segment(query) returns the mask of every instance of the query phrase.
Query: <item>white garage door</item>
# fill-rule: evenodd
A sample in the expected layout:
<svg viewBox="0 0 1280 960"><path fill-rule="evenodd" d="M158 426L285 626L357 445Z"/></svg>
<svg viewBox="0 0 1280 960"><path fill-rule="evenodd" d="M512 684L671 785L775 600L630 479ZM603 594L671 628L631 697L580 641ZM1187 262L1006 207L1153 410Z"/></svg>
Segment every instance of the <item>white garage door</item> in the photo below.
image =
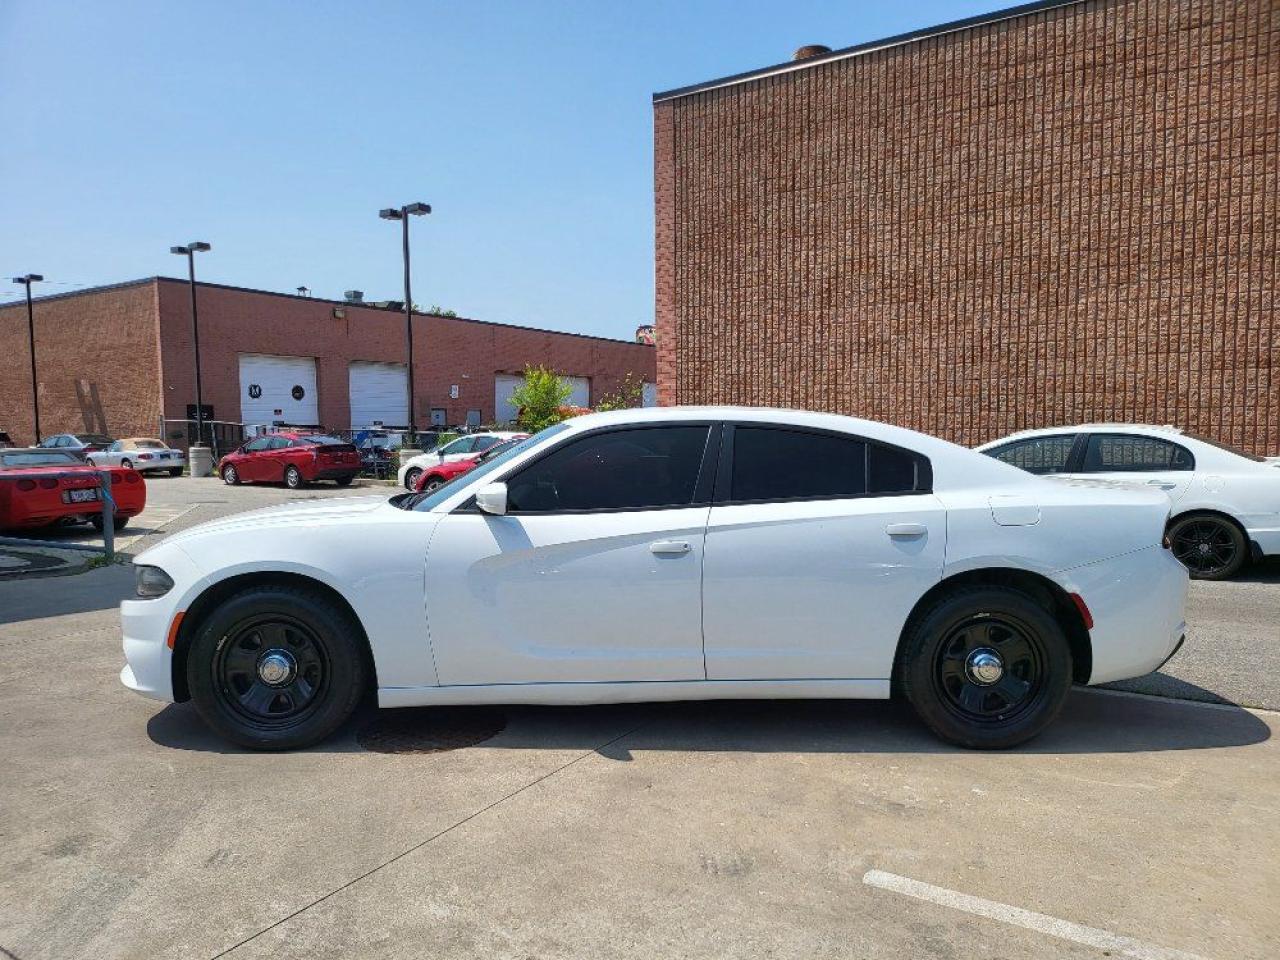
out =
<svg viewBox="0 0 1280 960"><path fill-rule="evenodd" d="M515 422L519 409L510 402L511 395L524 383L524 377L502 374L495 374L495 423ZM572 392L565 403L572 406L585 407L590 406L590 379L582 377L562 377L572 386Z"/></svg>
<svg viewBox="0 0 1280 960"><path fill-rule="evenodd" d="M350 428L357 430L373 426L378 423L388 427L408 427L407 369L405 365L398 364L356 361L349 365Z"/></svg>
<svg viewBox="0 0 1280 960"><path fill-rule="evenodd" d="M241 420L247 424L272 424L278 422L289 425L308 426L319 425L317 378L314 358L243 354L239 358Z"/></svg>
<svg viewBox="0 0 1280 960"><path fill-rule="evenodd" d="M507 423L516 421L518 408L509 402L512 395L524 382L524 377L502 374L495 374L495 394L494 417L495 423Z"/></svg>

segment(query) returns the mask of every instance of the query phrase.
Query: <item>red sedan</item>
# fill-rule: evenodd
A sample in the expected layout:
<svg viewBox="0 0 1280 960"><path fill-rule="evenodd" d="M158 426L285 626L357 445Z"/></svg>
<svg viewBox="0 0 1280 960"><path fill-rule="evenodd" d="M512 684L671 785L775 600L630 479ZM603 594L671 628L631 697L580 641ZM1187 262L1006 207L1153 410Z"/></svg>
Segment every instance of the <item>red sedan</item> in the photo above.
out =
<svg viewBox="0 0 1280 960"><path fill-rule="evenodd" d="M501 442L471 458L441 463L423 470L416 483L415 490L419 492L432 492L455 478L468 472L478 465L502 453L516 443L527 438L528 434L521 434Z"/></svg>
<svg viewBox="0 0 1280 960"><path fill-rule="evenodd" d="M111 478L111 497L115 504L114 529L122 529L130 518L142 512L146 501L146 487L141 475L128 468L98 468L88 464L74 454L57 449L0 449L0 529L32 528L74 521L88 521L101 531L104 525L98 473L107 471Z"/></svg>
<svg viewBox="0 0 1280 960"><path fill-rule="evenodd" d="M233 485L245 482L283 482L287 487L297 489L317 480L334 480L340 487L350 484L361 468L360 458L354 445L333 437L303 433L285 432L256 437L221 459L217 470L226 484Z"/></svg>

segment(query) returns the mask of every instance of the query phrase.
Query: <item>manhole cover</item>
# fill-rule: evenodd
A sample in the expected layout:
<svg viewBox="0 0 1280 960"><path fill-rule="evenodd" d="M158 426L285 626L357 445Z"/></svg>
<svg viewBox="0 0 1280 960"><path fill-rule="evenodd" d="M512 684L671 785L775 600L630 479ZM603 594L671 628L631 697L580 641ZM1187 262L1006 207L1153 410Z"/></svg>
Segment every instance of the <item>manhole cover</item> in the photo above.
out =
<svg viewBox="0 0 1280 960"><path fill-rule="evenodd" d="M363 727L356 736L358 744L368 751L392 754L427 754L455 750L479 744L500 733L506 726L506 716L496 711L467 708L448 709L434 708L401 708L381 711L375 719Z"/></svg>

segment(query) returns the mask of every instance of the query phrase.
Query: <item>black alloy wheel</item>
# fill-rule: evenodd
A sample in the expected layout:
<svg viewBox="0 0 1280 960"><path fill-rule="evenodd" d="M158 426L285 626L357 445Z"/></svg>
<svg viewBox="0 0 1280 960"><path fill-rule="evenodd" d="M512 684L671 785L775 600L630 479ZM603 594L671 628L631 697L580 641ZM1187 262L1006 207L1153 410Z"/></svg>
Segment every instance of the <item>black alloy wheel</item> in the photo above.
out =
<svg viewBox="0 0 1280 960"><path fill-rule="evenodd" d="M1178 519L1170 526L1168 534L1172 553L1188 570L1193 579L1220 580L1232 576L1244 566L1247 555L1245 538L1236 526L1223 518L1201 514Z"/></svg>
<svg viewBox="0 0 1280 960"><path fill-rule="evenodd" d="M219 603L194 629L187 655L187 680L193 704L204 720L226 740L252 749L281 750L309 746L329 736L349 718L367 688L366 645L359 625L337 600L319 590L281 585L262 585L244 590Z"/></svg>
<svg viewBox="0 0 1280 960"><path fill-rule="evenodd" d="M1022 590L1001 586L957 587L911 618L900 644L894 677L896 689L906 697L922 721L938 736L957 745L982 749L1001 749L1019 745L1040 733L1060 711L1072 684L1073 672L1070 645L1057 615Z"/></svg>

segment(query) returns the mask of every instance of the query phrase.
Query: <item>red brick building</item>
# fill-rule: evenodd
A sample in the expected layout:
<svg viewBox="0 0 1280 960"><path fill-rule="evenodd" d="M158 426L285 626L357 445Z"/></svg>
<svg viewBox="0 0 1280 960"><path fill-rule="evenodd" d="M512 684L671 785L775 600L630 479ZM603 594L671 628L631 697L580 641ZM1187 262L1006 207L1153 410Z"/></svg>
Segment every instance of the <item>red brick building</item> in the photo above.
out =
<svg viewBox="0 0 1280 960"><path fill-rule="evenodd" d="M864 415L973 444L1024 427L1097 420L1172 423L1261 452L1280 454L1280 5L1274 0L1055 0L825 54L655 95L657 337L660 402L787 405Z"/></svg>
<svg viewBox="0 0 1280 960"><path fill-rule="evenodd" d="M197 285L203 396L214 420L242 423L279 422L337 430L364 427L379 419L388 427L406 425L405 328L403 311L203 283ZM189 287L185 281L152 278L36 300L34 309L42 433L101 432L117 436L156 435L161 420L184 421L195 398ZM654 348L645 344L419 313L415 317L415 386L418 424L490 424L515 418L504 397L526 366L543 364L574 380L574 402L587 405L618 389L627 375L651 385L655 378ZM33 433L28 339L25 302L0 307L0 425L18 444L31 441Z"/></svg>

